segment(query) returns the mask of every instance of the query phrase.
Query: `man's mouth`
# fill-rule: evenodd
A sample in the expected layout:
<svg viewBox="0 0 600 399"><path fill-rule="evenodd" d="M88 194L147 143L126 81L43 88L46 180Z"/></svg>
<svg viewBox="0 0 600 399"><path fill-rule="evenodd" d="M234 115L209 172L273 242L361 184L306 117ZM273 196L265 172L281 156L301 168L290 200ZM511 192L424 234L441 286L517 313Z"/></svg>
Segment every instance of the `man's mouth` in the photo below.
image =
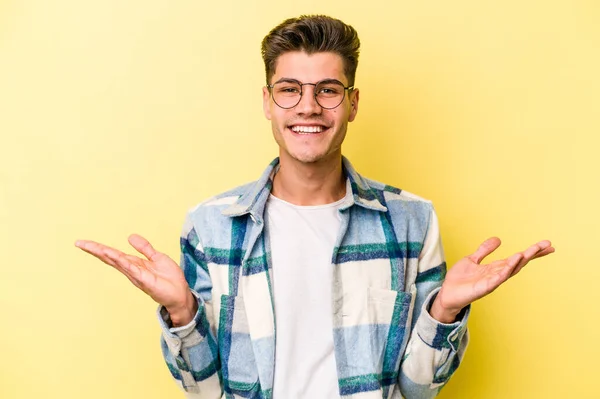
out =
<svg viewBox="0 0 600 399"><path fill-rule="evenodd" d="M292 125L288 127L291 130L295 133L305 135L312 134L321 133L327 129L325 126L319 125Z"/></svg>

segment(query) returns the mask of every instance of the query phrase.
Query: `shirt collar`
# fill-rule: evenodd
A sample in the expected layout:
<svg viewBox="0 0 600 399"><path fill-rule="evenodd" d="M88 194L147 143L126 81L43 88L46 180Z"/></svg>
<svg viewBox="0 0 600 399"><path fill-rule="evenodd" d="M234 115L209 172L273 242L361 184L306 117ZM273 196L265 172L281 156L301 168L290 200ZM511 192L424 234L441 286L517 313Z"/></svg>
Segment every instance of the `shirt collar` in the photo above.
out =
<svg viewBox="0 0 600 399"><path fill-rule="evenodd" d="M275 158L264 171L259 179L248 187L242 194L237 201L222 211L223 215L232 217L239 216L250 213L253 218L262 223L265 205L267 201L272 188L273 178L279 167L279 158ZM387 208L379 201L373 190L369 185L367 180L357 173L350 162L346 157L342 157L343 169L346 176L346 196L339 209L344 210L349 208L355 204L368 209L384 212L387 212ZM353 195L348 195L349 191Z"/></svg>

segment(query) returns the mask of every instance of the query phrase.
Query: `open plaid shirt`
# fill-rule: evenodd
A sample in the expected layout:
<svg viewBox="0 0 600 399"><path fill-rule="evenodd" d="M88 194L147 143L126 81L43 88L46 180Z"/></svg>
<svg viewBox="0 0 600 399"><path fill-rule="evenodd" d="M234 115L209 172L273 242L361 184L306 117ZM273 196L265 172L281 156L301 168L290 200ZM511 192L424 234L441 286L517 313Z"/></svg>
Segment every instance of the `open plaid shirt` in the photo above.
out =
<svg viewBox="0 0 600 399"><path fill-rule="evenodd" d="M333 278L332 305L334 349L340 395L344 398L430 398L435 396L455 371L463 356L468 340L466 324L469 312L468 306L453 324L441 324L429 315L428 309L438 291L446 272L436 215L430 202L409 193L362 177L353 168L345 157L343 163L347 184L347 194L339 210L341 225L335 246L332 250ZM190 398L271 398L276 344L271 278L271 261L268 236L265 232L264 211L279 160L275 159L257 181L216 196L196 206L187 216L181 239L181 264L190 287L198 302L198 313L188 326L173 328L165 308L159 308L159 318L163 332L161 339L164 358L172 375Z"/></svg>

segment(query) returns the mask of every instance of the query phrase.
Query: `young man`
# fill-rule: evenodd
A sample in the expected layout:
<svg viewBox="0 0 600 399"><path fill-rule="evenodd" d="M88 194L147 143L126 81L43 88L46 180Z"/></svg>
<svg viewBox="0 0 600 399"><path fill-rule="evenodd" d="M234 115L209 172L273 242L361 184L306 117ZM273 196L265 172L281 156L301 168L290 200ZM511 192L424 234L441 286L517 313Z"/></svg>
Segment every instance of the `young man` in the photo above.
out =
<svg viewBox="0 0 600 399"><path fill-rule="evenodd" d="M181 239L181 267L135 234L128 241L147 258L142 259L90 241L79 241L76 245L122 272L129 280L159 303L159 318L163 331L162 350L170 372L190 397L209 398L415 398L434 397L457 369L468 341L466 324L470 303L491 292L532 260L555 251L546 240L508 258L484 265L480 262L500 245L498 238L487 239L475 253L460 260L446 275L437 219L431 203L409 193L363 178L340 153L348 125L357 115L360 93L354 86L360 41L355 30L341 21L323 16L307 16L284 21L267 35L261 44L268 84L263 89L263 108L279 147L279 157L270 164L259 180L204 201L188 214Z"/></svg>

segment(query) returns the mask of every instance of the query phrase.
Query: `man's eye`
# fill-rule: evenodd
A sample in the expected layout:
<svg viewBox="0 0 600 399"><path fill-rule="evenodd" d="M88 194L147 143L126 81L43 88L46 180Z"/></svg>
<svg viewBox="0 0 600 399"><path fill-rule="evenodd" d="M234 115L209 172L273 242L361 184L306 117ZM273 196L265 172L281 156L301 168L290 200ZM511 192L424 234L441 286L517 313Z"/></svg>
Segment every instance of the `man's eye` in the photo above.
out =
<svg viewBox="0 0 600 399"><path fill-rule="evenodd" d="M319 94L328 95L328 96L332 95L336 95L340 93L340 90L336 87L321 87L319 90Z"/></svg>
<svg viewBox="0 0 600 399"><path fill-rule="evenodd" d="M296 87L282 87L278 89L279 92L286 93L299 93L299 89Z"/></svg>

